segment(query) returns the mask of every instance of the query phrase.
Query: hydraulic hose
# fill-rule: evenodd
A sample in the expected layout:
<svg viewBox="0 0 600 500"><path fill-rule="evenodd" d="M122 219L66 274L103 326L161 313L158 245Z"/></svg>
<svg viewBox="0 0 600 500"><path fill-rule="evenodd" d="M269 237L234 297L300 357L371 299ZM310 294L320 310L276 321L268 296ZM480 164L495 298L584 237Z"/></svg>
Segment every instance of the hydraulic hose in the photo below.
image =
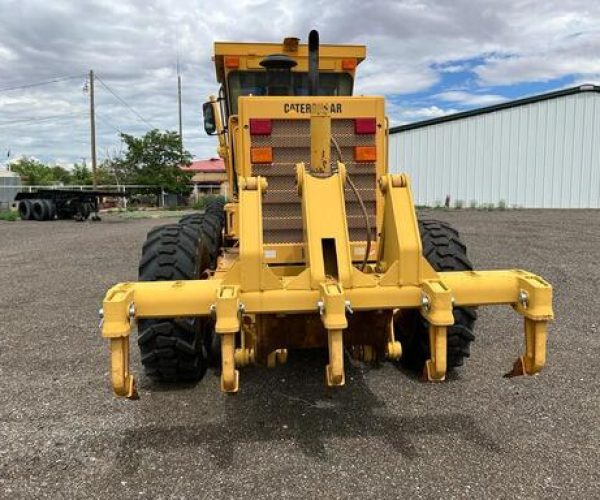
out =
<svg viewBox="0 0 600 500"><path fill-rule="evenodd" d="M366 239L367 244L366 246L365 255L361 267L361 271L364 271L368 262L371 248L371 227L366 207L360 194L349 173L346 170L346 178L359 204L365 221ZM341 163L344 163L340 147L336 139L331 135L331 141L335 147L338 158Z"/></svg>

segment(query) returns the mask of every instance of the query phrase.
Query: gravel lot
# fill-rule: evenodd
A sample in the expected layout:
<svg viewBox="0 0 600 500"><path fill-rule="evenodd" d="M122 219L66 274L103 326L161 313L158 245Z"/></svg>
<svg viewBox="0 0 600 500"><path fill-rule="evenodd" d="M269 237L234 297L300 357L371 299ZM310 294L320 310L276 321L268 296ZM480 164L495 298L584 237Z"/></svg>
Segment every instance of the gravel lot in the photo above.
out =
<svg viewBox="0 0 600 500"><path fill-rule="evenodd" d="M99 336L97 313L104 292L115 282L135 279L140 248L146 232L161 221L108 219L100 223L32 222L0 223L0 497L209 498L233 497L389 497L597 498L600 481L600 362L600 211L436 212L430 215L450 221L462 232L475 266L482 269L521 267L541 274L555 286L555 321L549 334L549 366L538 377L502 379L522 348L521 321L509 308L482 308L471 359L459 373L445 384L424 384L388 363L381 369L347 365L347 386L331 393L323 388L324 359L307 355L275 370L248 368L241 373L241 392L234 397L220 394L217 375L211 371L199 385L174 390L139 377L140 401L115 400L109 387L107 345ZM136 373L141 372L136 349L132 361Z"/></svg>

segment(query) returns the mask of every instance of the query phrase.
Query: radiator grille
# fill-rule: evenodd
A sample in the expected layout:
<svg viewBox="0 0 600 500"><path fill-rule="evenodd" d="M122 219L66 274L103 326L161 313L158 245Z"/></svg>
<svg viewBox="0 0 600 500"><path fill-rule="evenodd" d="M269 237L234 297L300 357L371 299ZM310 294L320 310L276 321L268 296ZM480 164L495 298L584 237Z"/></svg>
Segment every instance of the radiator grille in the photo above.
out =
<svg viewBox="0 0 600 500"><path fill-rule="evenodd" d="M271 146L273 150L273 163L268 165L252 164L252 175L267 177L269 187L263 198L263 243L298 243L303 242L301 202L296 190L295 175L295 164L301 162L310 163L310 120L273 120L271 136L252 136L252 146ZM374 238L375 229L376 167L374 163L355 164L353 160L353 147L359 145L374 145L374 135L354 135L354 121L350 119L333 119L331 126L332 134L339 144L348 173L352 178L366 206ZM350 241L362 241L366 239L364 218L358 202L352 190L346 185L346 209ZM337 152L332 148L331 159L337 159Z"/></svg>

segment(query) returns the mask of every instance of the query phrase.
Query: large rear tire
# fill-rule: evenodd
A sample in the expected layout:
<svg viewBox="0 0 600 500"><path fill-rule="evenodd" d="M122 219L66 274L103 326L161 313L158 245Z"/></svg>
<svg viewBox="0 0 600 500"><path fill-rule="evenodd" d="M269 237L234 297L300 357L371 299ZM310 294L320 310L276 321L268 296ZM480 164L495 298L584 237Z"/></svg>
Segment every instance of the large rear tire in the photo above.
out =
<svg viewBox="0 0 600 500"><path fill-rule="evenodd" d="M472 266L467 256L466 246L460 239L459 233L446 222L434 220L419 220L419 227L423 249L423 254L427 260L436 271L457 271L472 270ZM403 352L401 360L402 364L411 369L419 371L423 369L425 362L430 356L428 333L428 323L417 310L405 310L399 314L395 321L395 331L398 339L402 345ZM470 344L475 339L473 331L477 317L475 309L466 307L455 307L453 311L455 323L447 329L447 370L463 365L464 359L470 356Z"/></svg>
<svg viewBox="0 0 600 500"><path fill-rule="evenodd" d="M46 207L46 211L47 217L45 220L55 220L56 216L56 206L54 201L46 199L45 199L43 200L42 200Z"/></svg>
<svg viewBox="0 0 600 500"><path fill-rule="evenodd" d="M49 216L48 212L48 208L44 200L40 199L32 199L32 216L34 220L38 221L42 221L47 220L48 216Z"/></svg>
<svg viewBox="0 0 600 500"><path fill-rule="evenodd" d="M19 215L22 220L32 220L32 203L30 199L24 199L19 201L18 208Z"/></svg>
<svg viewBox="0 0 600 500"><path fill-rule="evenodd" d="M209 319L199 318L167 318L163 319L143 320L138 321L138 343L141 353L141 359L147 375L156 380L166 382L196 382L204 376L207 366L207 358L206 347L208 343L207 337L211 331ZM139 281L153 281L203 279L209 276L209 270L213 259L212 248L207 242L202 231L196 226L188 224L169 224L155 228L149 232L143 248L139 269Z"/></svg>
<svg viewBox="0 0 600 500"><path fill-rule="evenodd" d="M211 256L210 265L210 269L216 269L218 258L220 254L223 241L223 231L225 224L225 210L224 212L225 200L221 197L214 197L207 200L204 211L192 213L185 216L180 219L179 224L190 225L198 230L202 236L208 248ZM215 367L220 365L221 359L221 355L220 336L214 332L214 321L207 321L205 325L205 345L207 350L209 366Z"/></svg>
<svg viewBox="0 0 600 500"><path fill-rule="evenodd" d="M222 244L222 234L225 221L224 202L221 198L211 198L207 200L204 212L199 212L186 215L179 220L180 224L188 225L196 228L200 231L211 256L211 268L215 269Z"/></svg>
<svg viewBox="0 0 600 500"><path fill-rule="evenodd" d="M225 213L224 209L225 203L225 199L220 196L218 197L210 198L206 205L206 213L218 216L223 225L225 221Z"/></svg>
<svg viewBox="0 0 600 500"><path fill-rule="evenodd" d="M90 203L84 202L76 202L75 209L75 213L73 217L76 221L81 222L87 220L91 212L91 207Z"/></svg>

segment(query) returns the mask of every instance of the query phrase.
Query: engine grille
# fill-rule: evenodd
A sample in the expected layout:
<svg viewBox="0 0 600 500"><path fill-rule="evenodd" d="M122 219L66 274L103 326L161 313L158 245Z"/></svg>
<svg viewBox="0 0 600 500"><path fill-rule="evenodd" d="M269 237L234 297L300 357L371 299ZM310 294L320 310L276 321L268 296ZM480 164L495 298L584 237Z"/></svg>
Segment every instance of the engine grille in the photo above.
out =
<svg viewBox="0 0 600 500"><path fill-rule="evenodd" d="M273 151L273 164L252 164L252 175L266 177L269 186L263 198L263 243L298 243L303 242L301 202L296 189L295 164L301 162L310 163L310 120L272 120L272 134L268 136L252 136L252 146L271 146ZM353 146L374 145L374 135L354 135L354 121L350 119L332 119L331 127L332 135L339 144L347 171L354 182L365 204L373 233L375 232L376 210L376 163L364 163L356 164L353 160ZM364 241L366 237L364 218L356 197L350 187L346 185L346 210L350 241ZM331 159L337 159L337 153L332 146Z"/></svg>

